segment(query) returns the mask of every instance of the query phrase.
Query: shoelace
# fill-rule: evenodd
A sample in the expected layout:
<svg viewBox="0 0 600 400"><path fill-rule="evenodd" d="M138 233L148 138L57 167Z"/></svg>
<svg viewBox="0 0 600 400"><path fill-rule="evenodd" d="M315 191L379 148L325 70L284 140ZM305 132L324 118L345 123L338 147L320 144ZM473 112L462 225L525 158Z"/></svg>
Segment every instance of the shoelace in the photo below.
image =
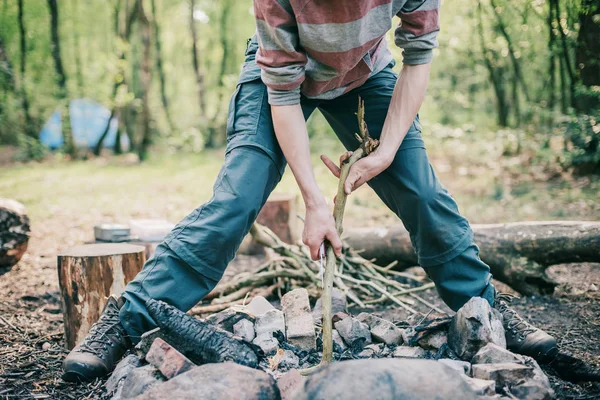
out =
<svg viewBox="0 0 600 400"><path fill-rule="evenodd" d="M107 308L99 320L93 325L84 341L80 346L80 351L91 353L103 359L108 350L108 346L113 347L115 346L114 342L107 335L113 331L119 341L124 334L120 328L119 310L114 310L110 308Z"/></svg>
<svg viewBox="0 0 600 400"><path fill-rule="evenodd" d="M516 334L518 333L520 340L523 340L527 335L536 331L536 329L529 324L512 309L508 306L514 299L518 299L518 297L514 295L506 293L499 293L496 297L496 308L500 311L507 322L507 328Z"/></svg>

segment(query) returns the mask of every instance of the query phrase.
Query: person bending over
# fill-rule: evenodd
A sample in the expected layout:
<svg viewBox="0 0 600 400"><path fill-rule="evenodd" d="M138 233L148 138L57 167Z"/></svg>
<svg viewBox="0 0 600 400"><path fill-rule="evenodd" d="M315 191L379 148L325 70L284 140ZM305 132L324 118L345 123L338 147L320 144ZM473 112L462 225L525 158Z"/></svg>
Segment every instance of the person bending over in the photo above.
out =
<svg viewBox="0 0 600 400"><path fill-rule="evenodd" d="M354 135L359 130L355 114L359 97L364 100L366 122L373 137L381 140L378 149L352 166L345 187L348 194L366 183L401 220L409 232L419 263L431 278L444 302L456 311L472 297L480 296L502 313L509 350L539 358L550 357L557 353L556 340L523 320L493 288L489 266L480 260L469 222L459 213L457 204L438 179L427 157L418 112L426 93L432 57L439 30L439 0L254 0L256 32L247 45L245 60L237 86L230 102L227 120L227 146L224 163L215 183L213 197L182 220L157 248L154 254L120 297L110 297L101 317L81 344L72 350L64 361L64 380L89 380L107 375L127 350L147 331L157 327L144 306L148 299L159 299L187 312L216 286L263 205L281 178L287 162L293 172L306 207L303 241L310 249L311 258L317 259L320 244L327 240L339 256L343 245L336 232L332 214L318 186L311 165L306 120L318 108L348 151L356 146ZM395 30L394 42L403 50L403 67L399 77L392 69L395 63L385 38L396 14L402 22ZM335 175L338 167L326 157L321 158Z"/></svg>

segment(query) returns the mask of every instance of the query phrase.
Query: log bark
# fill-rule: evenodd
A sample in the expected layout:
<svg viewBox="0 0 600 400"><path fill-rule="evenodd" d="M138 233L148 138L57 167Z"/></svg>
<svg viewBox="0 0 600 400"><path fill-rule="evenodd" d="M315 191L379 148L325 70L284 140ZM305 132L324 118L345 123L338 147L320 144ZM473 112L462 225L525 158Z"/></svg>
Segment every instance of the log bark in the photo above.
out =
<svg viewBox="0 0 600 400"><path fill-rule="evenodd" d="M509 285L524 295L552 293L556 284L546 273L546 269L551 265L582 262L600 262L600 223L580 221L549 221L547 222L525 222L505 224L472 225L475 243L479 246L481 259L489 265L495 278ZM377 264L385 265L397 260L399 268L419 265L412 246L408 232L401 224L384 228L365 228L351 229L346 232L348 244L356 249L363 249L362 256L368 259L375 257Z"/></svg>
<svg viewBox="0 0 600 400"><path fill-rule="evenodd" d="M232 334L197 319L159 300L150 299L145 303L150 315L156 322L165 336L165 340L176 348L196 364L217 363L230 361L253 368L258 368L259 356L256 346L244 341L235 339Z"/></svg>
<svg viewBox="0 0 600 400"><path fill-rule="evenodd" d="M85 337L91 326L99 317L109 295L113 294L118 295L123 292L126 284L133 279L142 268L146 258L144 247L118 243L120 244L92 244L84 245L70 249L58 255L58 263L59 284L61 291L66 342L67 348L71 349Z"/></svg>
<svg viewBox="0 0 600 400"><path fill-rule="evenodd" d="M29 218L23 205L13 200L0 198L0 270L10 268L17 264L27 249L30 232Z"/></svg>

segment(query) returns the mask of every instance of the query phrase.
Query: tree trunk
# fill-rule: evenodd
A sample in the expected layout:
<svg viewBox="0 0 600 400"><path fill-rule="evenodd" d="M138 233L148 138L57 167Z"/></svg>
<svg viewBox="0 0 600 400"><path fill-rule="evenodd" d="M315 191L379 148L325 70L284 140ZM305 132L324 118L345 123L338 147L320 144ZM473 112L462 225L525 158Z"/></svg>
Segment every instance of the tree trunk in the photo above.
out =
<svg viewBox="0 0 600 400"><path fill-rule="evenodd" d="M225 131L225 125L221 116L224 94L224 79L227 72L228 61L231 52L227 35L228 31L228 26L227 21L233 4L232 0L224 0L221 12L219 27L219 33L221 46L223 53L221 60L218 78L217 79L217 94L216 109L209 128L209 135L206 141L206 148L212 148L217 147L224 141Z"/></svg>
<svg viewBox="0 0 600 400"><path fill-rule="evenodd" d="M63 126L62 125L65 149L67 153L74 157L76 156L77 150L72 133L71 128L69 108L69 99L68 90L66 84L67 77L62 62L59 29L59 13L57 0L47 0L51 18L50 27L51 51L56 73L59 90L59 98L61 105L61 114Z"/></svg>
<svg viewBox="0 0 600 400"><path fill-rule="evenodd" d="M0 276L7 269L17 264L27 249L30 232L30 228L29 219L26 213L25 207L20 203L13 200L0 198Z"/></svg>
<svg viewBox="0 0 600 400"><path fill-rule="evenodd" d="M162 52L162 44L160 34L160 26L158 19L156 4L156 0L151 0L151 6L152 16L154 35L156 66L158 74L160 86L160 96L168 126L171 134L173 133L175 129L170 112L168 99L166 93L166 75L164 70Z"/></svg>
<svg viewBox="0 0 600 400"><path fill-rule="evenodd" d="M144 8L143 0L139 0L138 7L140 25L141 29L143 48L143 54L141 66L142 102L142 107L141 140L138 149L139 161L143 161L147 159L148 151L152 139L151 134L151 117L150 112L149 97L151 77L151 27L150 22Z"/></svg>
<svg viewBox="0 0 600 400"><path fill-rule="evenodd" d="M523 294L551 293L556 285L544 272L549 266L564 263L589 262L600 262L600 222L556 222L528 222L505 224L481 225L472 225L475 243L479 246L481 259L489 265L495 278L511 286ZM385 228L373 228L351 229L346 232L348 244L356 249L365 249L360 255L366 258L376 258L379 265L386 265L396 260L401 267L419 265L413 249L408 232L400 224Z"/></svg>
<svg viewBox="0 0 600 400"><path fill-rule="evenodd" d="M20 37L20 62L21 94L22 104L24 112L25 122L25 131L26 135L36 140L38 140L36 129L34 127L33 121L30 112L30 107L26 87L26 66L27 46L26 41L27 35L24 21L23 0L18 0L18 18Z"/></svg>
<svg viewBox="0 0 600 400"><path fill-rule="evenodd" d="M74 59L76 74L76 78L78 90L78 95L85 98L85 89L83 73L83 69L81 57L81 40L78 27L76 23L76 19L80 16L79 4L79 0L72 0L72 5L74 18L73 25L73 35Z"/></svg>
<svg viewBox="0 0 600 400"><path fill-rule="evenodd" d="M497 121L499 126L507 128L508 124L509 108L506 99L506 90L504 84L503 73L504 67L494 67L492 60L492 53L485 45L485 38L483 28L482 10L481 1L478 1L478 27L480 42L484 63L489 74L497 101Z"/></svg>
<svg viewBox="0 0 600 400"><path fill-rule="evenodd" d="M192 56L194 72L196 79L197 85L199 106L200 112L200 116L202 119L206 116L205 103L205 94L204 77L203 72L200 66L197 53L197 33L196 26L194 18L195 0L190 0L190 26L192 38Z"/></svg>
<svg viewBox="0 0 600 400"><path fill-rule="evenodd" d="M112 294L119 295L123 292L126 284L133 279L142 268L145 261L145 247L126 244L89 244L70 249L58 255L58 263L59 285L61 290L66 344L68 349L72 348L83 340L93 323L98 320L108 297Z"/></svg>

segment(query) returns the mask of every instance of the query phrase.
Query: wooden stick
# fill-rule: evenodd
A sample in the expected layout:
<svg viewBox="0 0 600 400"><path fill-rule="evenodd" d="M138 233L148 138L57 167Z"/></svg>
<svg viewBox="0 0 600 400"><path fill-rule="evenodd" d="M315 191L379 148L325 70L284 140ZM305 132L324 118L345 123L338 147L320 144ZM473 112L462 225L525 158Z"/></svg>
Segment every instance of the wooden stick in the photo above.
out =
<svg viewBox="0 0 600 400"><path fill-rule="evenodd" d="M359 104L357 113L360 135L356 135L361 145L342 165L339 178L337 194L333 212L337 233L341 237L343 230L343 221L344 211L347 199L344 187L351 167L355 163L360 159L368 154L377 147L379 142L370 138L364 118L364 102L359 97ZM322 339L323 343L323 354L321 363L317 367L329 364L333 359L332 320L332 291L336 268L337 260L333 247L329 244L326 251L326 261L322 299L323 319L322 321L323 333ZM303 373L311 373L314 369L308 370Z"/></svg>

